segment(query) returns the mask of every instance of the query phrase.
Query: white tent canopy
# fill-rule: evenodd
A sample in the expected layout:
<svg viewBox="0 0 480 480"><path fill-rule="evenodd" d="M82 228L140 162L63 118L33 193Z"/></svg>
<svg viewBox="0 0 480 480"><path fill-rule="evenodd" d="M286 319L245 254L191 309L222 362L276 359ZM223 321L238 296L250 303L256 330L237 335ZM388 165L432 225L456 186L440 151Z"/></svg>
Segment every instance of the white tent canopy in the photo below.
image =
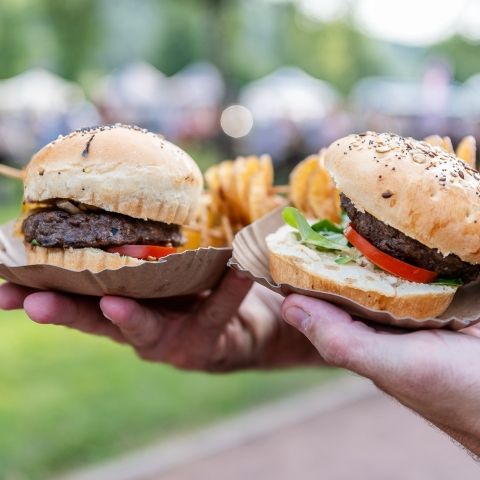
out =
<svg viewBox="0 0 480 480"><path fill-rule="evenodd" d="M55 111L60 112L66 112L71 105L79 103L86 99L81 88L74 83L69 82L58 76L44 69L36 68L27 71L11 78L0 81L0 112L8 112L22 110L27 110L38 113Z"/></svg>
<svg viewBox="0 0 480 480"><path fill-rule="evenodd" d="M476 79L473 78L464 84L448 83L438 86L431 86L425 83L395 79L387 77L371 77L360 80L351 92L352 104L360 111L373 111L394 116L417 116L434 114L456 118L462 118L472 115L477 115L480 111L480 77Z"/></svg>
<svg viewBox="0 0 480 480"><path fill-rule="evenodd" d="M197 62L187 66L169 79L169 84L170 90L174 95L175 102L188 107L217 107L221 104L225 94L225 86L223 78L217 67L210 63L206 62Z"/></svg>
<svg viewBox="0 0 480 480"><path fill-rule="evenodd" d="M164 74L152 65L143 61L135 61L124 66L114 71L103 79L95 95L100 102L108 107L116 109L141 108L149 108L160 103L166 88L167 80Z"/></svg>
<svg viewBox="0 0 480 480"><path fill-rule="evenodd" d="M100 117L94 105L87 101L83 91L79 85L68 81L46 70L37 68L29 70L17 76L0 81L0 155L8 157L19 164L25 163L28 158L38 149L61 134L65 134L72 130L82 127L99 123Z"/></svg>
<svg viewBox="0 0 480 480"><path fill-rule="evenodd" d="M240 96L240 103L251 111L256 122L267 122L272 119L285 118L296 123L325 117L339 102L340 97L336 89L327 82L314 78L302 70L295 67L283 67L265 77L253 82L243 89Z"/></svg>

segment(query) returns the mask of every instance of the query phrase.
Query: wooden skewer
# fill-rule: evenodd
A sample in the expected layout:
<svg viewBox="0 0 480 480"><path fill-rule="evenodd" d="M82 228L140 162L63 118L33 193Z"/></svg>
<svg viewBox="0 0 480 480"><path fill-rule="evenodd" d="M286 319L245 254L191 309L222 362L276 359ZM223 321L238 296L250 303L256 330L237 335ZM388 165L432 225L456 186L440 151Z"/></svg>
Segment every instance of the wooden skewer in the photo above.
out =
<svg viewBox="0 0 480 480"><path fill-rule="evenodd" d="M273 186L273 192L278 193L288 194L290 190L290 186L288 185L275 185L277 186Z"/></svg>
<svg viewBox="0 0 480 480"><path fill-rule="evenodd" d="M19 180L23 180L24 174L23 170L20 170L6 165L0 164L0 175Z"/></svg>

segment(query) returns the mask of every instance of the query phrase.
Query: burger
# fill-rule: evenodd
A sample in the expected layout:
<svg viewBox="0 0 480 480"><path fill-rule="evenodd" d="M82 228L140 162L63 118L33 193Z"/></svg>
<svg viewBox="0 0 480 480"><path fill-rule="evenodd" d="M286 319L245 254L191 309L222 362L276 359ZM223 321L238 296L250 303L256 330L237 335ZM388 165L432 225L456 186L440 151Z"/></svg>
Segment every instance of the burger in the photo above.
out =
<svg viewBox="0 0 480 480"><path fill-rule="evenodd" d="M344 218L342 225L336 225L326 220L314 222L308 221L295 208L289 207L282 212L287 224L266 239L272 278L278 283L287 283L297 287L334 293L351 299L364 306L378 310L386 310L399 317L420 318L436 317L446 310L458 288L477 279L480 272L480 173L452 154L423 142L389 133L365 132L337 140L326 150L325 165L339 189Z"/></svg>
<svg viewBox="0 0 480 480"><path fill-rule="evenodd" d="M190 222L194 218L203 187L203 178L197 165L184 151L155 134L136 127L117 124L78 130L47 145L36 154L26 168L24 179L24 213L19 222L19 230L23 236L29 264L49 264L73 270L98 271L138 265L146 261L154 261L173 253L184 243L181 226Z"/></svg>

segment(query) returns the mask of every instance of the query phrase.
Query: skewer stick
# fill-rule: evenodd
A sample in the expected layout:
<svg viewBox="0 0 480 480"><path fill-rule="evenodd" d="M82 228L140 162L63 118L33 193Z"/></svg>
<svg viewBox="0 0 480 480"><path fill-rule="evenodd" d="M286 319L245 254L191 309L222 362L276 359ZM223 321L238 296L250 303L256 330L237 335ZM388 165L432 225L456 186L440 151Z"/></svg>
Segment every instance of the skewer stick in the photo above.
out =
<svg viewBox="0 0 480 480"><path fill-rule="evenodd" d="M2 175L6 177L15 179L19 180L23 180L24 174L23 170L20 170L6 165L0 164L0 175Z"/></svg>
<svg viewBox="0 0 480 480"><path fill-rule="evenodd" d="M275 185L277 186L273 186L273 192L278 193L284 194L288 194L290 190L290 186L288 185Z"/></svg>

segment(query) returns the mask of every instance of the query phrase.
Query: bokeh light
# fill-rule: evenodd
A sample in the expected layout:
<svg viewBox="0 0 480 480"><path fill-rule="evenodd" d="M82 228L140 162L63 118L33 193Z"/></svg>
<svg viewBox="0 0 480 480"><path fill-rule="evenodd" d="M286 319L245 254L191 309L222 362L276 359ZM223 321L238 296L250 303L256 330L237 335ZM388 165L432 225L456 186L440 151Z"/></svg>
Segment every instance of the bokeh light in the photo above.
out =
<svg viewBox="0 0 480 480"><path fill-rule="evenodd" d="M224 110L221 116L221 121L220 119L221 126L224 132L231 137L236 138L240 138L246 136L251 130L253 126L253 116L249 109L241 105L232 105Z"/></svg>

